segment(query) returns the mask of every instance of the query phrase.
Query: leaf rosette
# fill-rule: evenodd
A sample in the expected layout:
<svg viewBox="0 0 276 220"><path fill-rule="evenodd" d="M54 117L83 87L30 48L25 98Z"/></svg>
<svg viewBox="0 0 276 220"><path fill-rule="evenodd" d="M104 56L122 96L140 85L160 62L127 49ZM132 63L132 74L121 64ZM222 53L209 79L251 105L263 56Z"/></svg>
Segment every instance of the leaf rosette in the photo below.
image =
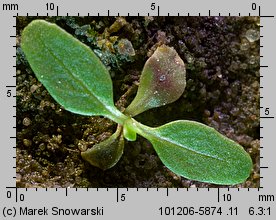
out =
<svg viewBox="0 0 276 220"><path fill-rule="evenodd" d="M156 128L151 128L138 122L131 118L149 109L159 107L177 100L182 94L186 85L186 75L185 64L173 48L163 45L159 47L147 61L142 71L139 87L135 98L122 114L114 105L112 83L108 70L90 48L79 41L58 26L42 20L34 20L23 30L21 46L31 67L39 81L43 84L54 99L67 110L76 113L89 116L102 115L118 123L117 131L107 139L95 145L91 149L81 153L82 157L91 164L104 170L113 167L122 156L124 148L124 138L130 141L136 140L137 133L150 141L164 165L177 174L187 178L204 182L230 185L244 182L250 174L253 165L250 157L244 149L237 143L222 135L214 129L197 122L183 120L172 122Z"/></svg>

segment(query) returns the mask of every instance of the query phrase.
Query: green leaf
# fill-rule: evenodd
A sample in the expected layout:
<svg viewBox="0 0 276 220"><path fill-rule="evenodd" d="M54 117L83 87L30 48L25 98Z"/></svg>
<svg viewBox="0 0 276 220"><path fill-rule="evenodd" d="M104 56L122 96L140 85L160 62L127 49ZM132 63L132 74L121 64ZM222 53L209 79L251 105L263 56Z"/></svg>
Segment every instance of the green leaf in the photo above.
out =
<svg viewBox="0 0 276 220"><path fill-rule="evenodd" d="M136 131L133 129L132 124L132 120L131 118L127 120L126 120L123 126L123 134L125 138L129 141L135 141L137 136Z"/></svg>
<svg viewBox="0 0 276 220"><path fill-rule="evenodd" d="M147 61L144 67L141 75L139 88L136 96L132 102L125 111L125 113L131 116L137 115L149 109L161 106L175 101L181 96L184 91L186 84L186 72L184 63L177 53L173 48L163 45L159 47L154 53Z"/></svg>
<svg viewBox="0 0 276 220"><path fill-rule="evenodd" d="M82 158L88 162L92 165L100 168L104 170L108 169L114 166L120 159L123 153L124 145L124 139L122 133L122 126L118 125L116 132L111 136L107 139L95 145L90 149L86 151L81 153Z"/></svg>
<svg viewBox="0 0 276 220"><path fill-rule="evenodd" d="M214 129L200 123L189 121L175 121L156 128L150 128L135 121L133 123L133 128L141 135L147 138L152 144L163 163L171 170L175 173L189 179L211 183L229 185L236 184L244 182L249 177L252 166L252 160L246 151L238 144L222 135Z"/></svg>
<svg viewBox="0 0 276 220"><path fill-rule="evenodd" d="M69 111L83 115L103 115L121 124L125 116L114 107L113 99L112 82L108 71L91 49L76 39L58 26L42 20L35 20L28 25L24 30L22 34L22 39L21 46L25 54L30 65L39 81L43 84L54 99L66 109Z"/></svg>

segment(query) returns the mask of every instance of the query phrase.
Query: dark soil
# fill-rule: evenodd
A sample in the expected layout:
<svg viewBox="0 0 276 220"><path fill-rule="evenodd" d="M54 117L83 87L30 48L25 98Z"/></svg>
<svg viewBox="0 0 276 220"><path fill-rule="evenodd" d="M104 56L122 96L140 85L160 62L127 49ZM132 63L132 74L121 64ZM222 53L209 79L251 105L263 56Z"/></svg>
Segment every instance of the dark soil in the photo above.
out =
<svg viewBox="0 0 276 220"><path fill-rule="evenodd" d="M109 69L113 81L114 99L120 109L127 106L134 97L142 68L147 59L159 45L164 44L174 47L186 64L187 72L187 86L183 95L179 100L171 104L145 112L136 119L150 126L157 126L178 119L188 119L198 121L210 126L242 145L252 158L254 165L251 175L246 182L232 187L260 187L259 160L260 135L259 128L259 39L249 43L246 34L249 29L259 32L259 17L128 17L124 18L104 17L40 17L60 26L90 47L96 54L100 55L103 62ZM104 171L90 165L81 158L80 151L89 148L110 136L116 130L116 124L109 120L101 117L85 117L68 112L55 102L33 73L20 47L21 32L27 24L38 17L17 17L17 177L16 182L18 187L222 187L215 185L192 181L176 175L169 170L163 165L149 142L140 136L136 142L126 142L124 154L119 162L111 169ZM125 43L125 50L121 51L118 47L121 42ZM135 56L131 50L131 43L135 51Z"/></svg>

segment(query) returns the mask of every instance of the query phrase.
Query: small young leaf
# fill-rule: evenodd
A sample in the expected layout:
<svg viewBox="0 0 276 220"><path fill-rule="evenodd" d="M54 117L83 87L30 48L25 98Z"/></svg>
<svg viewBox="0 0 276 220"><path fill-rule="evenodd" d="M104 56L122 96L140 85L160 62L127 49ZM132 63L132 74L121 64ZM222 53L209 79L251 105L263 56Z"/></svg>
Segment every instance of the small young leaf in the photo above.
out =
<svg viewBox="0 0 276 220"><path fill-rule="evenodd" d="M24 30L22 34L22 39L21 46L25 54L30 65L39 81L44 85L54 99L66 109L69 111L83 115L103 115L119 123L123 123L121 119L126 117L120 111L115 108L113 101L112 81L106 68L99 59L92 51L91 49L57 26L42 20L35 20L28 25Z"/></svg>
<svg viewBox="0 0 276 220"><path fill-rule="evenodd" d="M127 119L129 120L126 120L123 126L123 134L125 138L129 141L135 141L137 137L136 131L132 128L132 119Z"/></svg>
<svg viewBox="0 0 276 220"><path fill-rule="evenodd" d="M132 102L125 111L125 113L131 116L137 115L151 108L159 107L164 105L175 101L181 96L184 91L186 83L186 72L184 63L177 53L173 48L163 45L159 47L154 53L147 61L144 67L141 75L139 88L136 96Z"/></svg>
<svg viewBox="0 0 276 220"><path fill-rule="evenodd" d="M104 170L108 169L114 166L120 159L123 153L124 145L124 139L122 133L122 128L119 124L115 133L107 139L95 145L90 149L86 151L81 153L82 158L88 162L92 165L100 168Z"/></svg>
<svg viewBox="0 0 276 220"><path fill-rule="evenodd" d="M175 173L184 177L194 180L211 183L230 185L244 182L248 177L252 168L252 161L250 157L240 145L222 135L214 129L200 123L189 121L175 121L156 128L150 128L139 123L135 122L133 127L136 129L139 134L147 138L152 144L163 163Z"/></svg>

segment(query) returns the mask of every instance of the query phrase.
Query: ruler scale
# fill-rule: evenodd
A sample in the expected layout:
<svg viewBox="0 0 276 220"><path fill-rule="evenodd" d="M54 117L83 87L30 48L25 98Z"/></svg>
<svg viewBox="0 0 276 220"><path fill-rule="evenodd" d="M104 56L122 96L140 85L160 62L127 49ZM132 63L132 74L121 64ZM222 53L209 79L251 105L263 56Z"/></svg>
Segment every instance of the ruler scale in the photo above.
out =
<svg viewBox="0 0 276 220"><path fill-rule="evenodd" d="M275 219L276 215L274 178L276 169L275 150L273 136L276 104L273 98L276 91L274 84L276 67L274 59L275 43L275 10L276 3L272 1L230 1L224 2L216 0L206 1L185 1L177 0L169 2L160 1L138 1L132 2L124 0L95 2L80 0L76 2L63 0L35 1L28 0L22 1L1 1L1 43L1 95L2 112L1 110L2 151L0 158L2 175L0 188L1 198L1 219L28 219L32 218L41 219L74 219L78 218L83 219L97 218L101 219L120 218L124 219L159 218L175 219L179 216L197 219L218 219L222 217L247 218ZM260 16L260 144L260 188L69 188L16 188L16 181L16 48L16 20L16 16L152 16Z"/></svg>

